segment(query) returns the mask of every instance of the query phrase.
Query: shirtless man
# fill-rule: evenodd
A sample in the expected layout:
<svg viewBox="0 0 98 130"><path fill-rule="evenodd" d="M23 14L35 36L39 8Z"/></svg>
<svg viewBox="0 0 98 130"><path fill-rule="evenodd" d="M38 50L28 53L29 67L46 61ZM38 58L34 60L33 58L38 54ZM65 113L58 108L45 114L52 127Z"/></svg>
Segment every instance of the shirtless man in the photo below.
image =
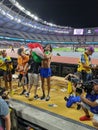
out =
<svg viewBox="0 0 98 130"><path fill-rule="evenodd" d="M51 62L52 53L50 52L52 52L52 48L50 44L47 44L44 49L44 60L42 60L40 72L41 80L42 84L41 88L42 87L43 96L42 94L41 100L45 99L47 101L51 100L50 99L50 84L51 70L50 66ZM48 91L47 97L46 98L45 91L45 86L44 85L45 81L45 77L47 81Z"/></svg>

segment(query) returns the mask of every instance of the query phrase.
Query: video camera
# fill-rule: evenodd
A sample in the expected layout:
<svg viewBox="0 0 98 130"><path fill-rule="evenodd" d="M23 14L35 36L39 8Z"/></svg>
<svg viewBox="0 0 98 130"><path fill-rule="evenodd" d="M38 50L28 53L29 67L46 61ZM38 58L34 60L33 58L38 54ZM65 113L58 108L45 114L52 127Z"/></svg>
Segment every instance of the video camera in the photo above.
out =
<svg viewBox="0 0 98 130"><path fill-rule="evenodd" d="M81 82L79 78L75 78L74 76L70 76L70 74L68 77L68 81L73 82L71 83L77 84Z"/></svg>

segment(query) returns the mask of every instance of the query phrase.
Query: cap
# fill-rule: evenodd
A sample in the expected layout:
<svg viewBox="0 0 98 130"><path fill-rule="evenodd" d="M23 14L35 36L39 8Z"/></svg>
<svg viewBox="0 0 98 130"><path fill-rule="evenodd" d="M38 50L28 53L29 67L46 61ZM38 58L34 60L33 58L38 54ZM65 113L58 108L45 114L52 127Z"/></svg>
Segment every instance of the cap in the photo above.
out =
<svg viewBox="0 0 98 130"><path fill-rule="evenodd" d="M98 84L98 79L95 79L91 81L95 84Z"/></svg>
<svg viewBox="0 0 98 130"><path fill-rule="evenodd" d="M94 47L93 46L89 46L87 50L92 51L90 52L94 52Z"/></svg>

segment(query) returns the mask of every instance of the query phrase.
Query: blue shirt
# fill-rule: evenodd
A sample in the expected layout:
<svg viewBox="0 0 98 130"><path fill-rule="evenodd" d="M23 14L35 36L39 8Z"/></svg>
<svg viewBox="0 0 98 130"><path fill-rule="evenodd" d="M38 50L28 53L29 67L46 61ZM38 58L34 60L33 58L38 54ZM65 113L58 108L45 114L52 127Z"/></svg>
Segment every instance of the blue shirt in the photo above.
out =
<svg viewBox="0 0 98 130"><path fill-rule="evenodd" d="M97 103L98 99L98 94L87 94L86 97L87 99L93 102L96 101ZM98 114L98 106L94 107L91 107L90 105L90 109L92 113L97 114Z"/></svg>
<svg viewBox="0 0 98 130"><path fill-rule="evenodd" d="M1 98L0 99L0 127L4 129L5 127L5 123L3 118L2 117L6 116L9 112L9 108L6 102Z"/></svg>
<svg viewBox="0 0 98 130"><path fill-rule="evenodd" d="M81 63L86 63L86 60L84 54L82 54L81 57ZM89 56L89 61L91 61L91 59L89 55L88 58Z"/></svg>

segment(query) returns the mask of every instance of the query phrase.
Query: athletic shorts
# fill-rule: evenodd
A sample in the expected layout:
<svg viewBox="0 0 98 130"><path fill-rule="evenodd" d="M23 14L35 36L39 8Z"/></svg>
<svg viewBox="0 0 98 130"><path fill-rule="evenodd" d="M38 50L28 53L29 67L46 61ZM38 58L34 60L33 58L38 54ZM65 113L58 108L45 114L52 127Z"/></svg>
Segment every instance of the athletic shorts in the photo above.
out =
<svg viewBox="0 0 98 130"><path fill-rule="evenodd" d="M3 76L3 72L4 72L1 68L0 70L0 77Z"/></svg>
<svg viewBox="0 0 98 130"><path fill-rule="evenodd" d="M7 82L11 82L12 80L12 75L11 71L3 71L3 76L5 81Z"/></svg>
<svg viewBox="0 0 98 130"><path fill-rule="evenodd" d="M33 73L28 73L28 84L30 85L34 85L35 86L39 85L39 74Z"/></svg>
<svg viewBox="0 0 98 130"><path fill-rule="evenodd" d="M50 77L52 72L51 73L51 68L41 68L40 71L40 76L44 78L46 78Z"/></svg>

